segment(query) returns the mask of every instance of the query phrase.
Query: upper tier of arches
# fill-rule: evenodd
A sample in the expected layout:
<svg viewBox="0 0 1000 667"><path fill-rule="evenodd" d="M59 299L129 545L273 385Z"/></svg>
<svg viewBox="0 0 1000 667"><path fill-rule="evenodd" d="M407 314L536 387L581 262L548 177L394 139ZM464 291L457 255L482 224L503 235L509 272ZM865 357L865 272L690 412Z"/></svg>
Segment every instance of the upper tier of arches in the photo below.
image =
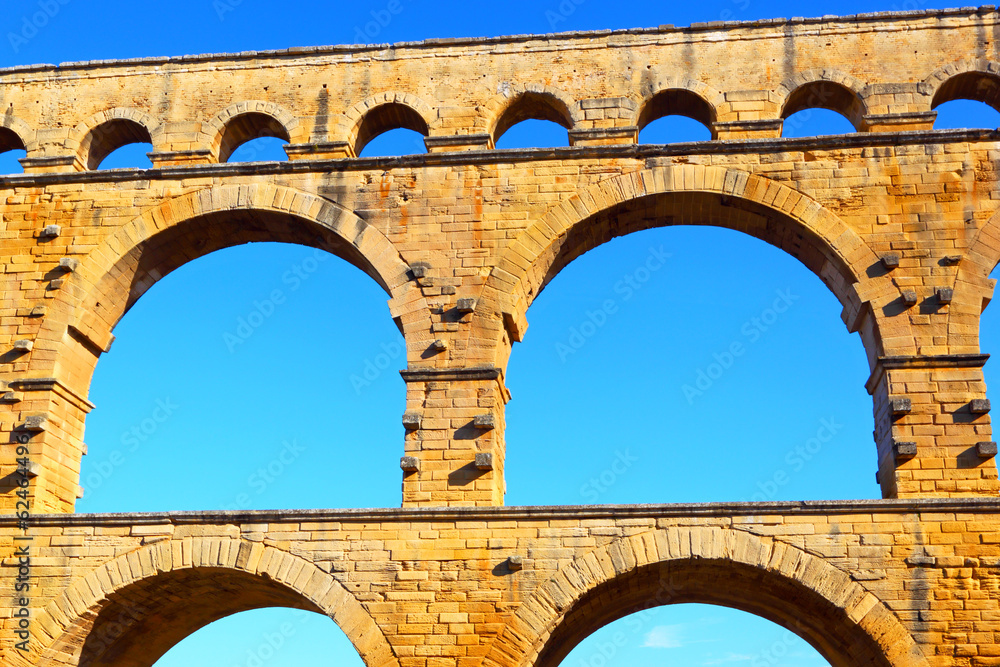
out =
<svg viewBox="0 0 1000 667"><path fill-rule="evenodd" d="M401 127L423 135L428 151L492 149L500 137L516 123L532 119L552 121L567 129L571 145L586 145L636 143L639 131L654 120L671 115L685 116L707 126L713 140L780 137L783 122L795 113L814 108L831 110L845 116L859 133L904 129L931 129L937 106L956 99L980 101L1000 110L1000 63L987 60L963 60L938 69L917 83L883 84L865 82L833 69L807 70L785 79L771 90L717 91L699 79L668 77L653 78L631 94L615 97L577 97L552 85L505 83L472 109L434 104L408 91L390 90L354 103L348 99L342 112L329 108L337 103L324 84L326 115L314 118L311 110L301 110L264 100L246 100L232 104L207 117L179 119L167 109L113 107L94 113L75 124L62 139L40 141L38 137L60 136L46 127L32 127L10 108L0 119L0 150L26 150L25 171L93 170L116 149L132 143L151 143L153 165L225 163L242 144L266 136L287 142L291 159L355 157L378 135ZM907 112L885 114L887 87L913 99Z"/></svg>

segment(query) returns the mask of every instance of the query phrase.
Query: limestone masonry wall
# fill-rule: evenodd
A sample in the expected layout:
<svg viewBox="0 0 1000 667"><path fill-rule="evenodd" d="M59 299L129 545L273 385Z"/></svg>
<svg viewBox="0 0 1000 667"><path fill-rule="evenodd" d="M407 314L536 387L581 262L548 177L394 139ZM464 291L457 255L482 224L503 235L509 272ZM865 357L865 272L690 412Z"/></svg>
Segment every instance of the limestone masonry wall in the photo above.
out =
<svg viewBox="0 0 1000 667"><path fill-rule="evenodd" d="M370 666L554 667L584 636L620 616L652 604L695 601L734 606L779 622L811 642L834 665L977 667L1000 664L1000 492L979 337L980 315L994 293L990 273L1000 261L1000 133L984 130L934 131L935 107L955 99L976 99L1000 109L1000 15L994 7L567 34L25 67L0 70L0 150L25 149L24 175L0 177L0 506L0 665L148 666L175 643L219 616L264 606L293 606L331 614ZM845 327L861 336L871 371L875 447L870 462L887 500L844 503L586 508L504 508L505 365L528 325L530 304L552 277L579 255L621 234L671 224L708 224L741 231L784 249L817 275L840 300ZM382 287L407 348L401 416L402 510L76 516L90 378L121 317L151 285L177 267L217 249L254 241L285 241L327 250L360 268ZM511 125L530 117L566 126L570 147L497 152L495 142ZM641 127L670 113L690 116L710 128L712 141L664 146L637 146ZM815 106L840 111L855 125L854 135L781 139L785 118ZM394 158L357 158L371 138L400 126L422 133L428 153ZM287 163L227 164L236 147L263 135L286 140ZM134 141L152 143L153 170L96 170L107 154ZM30 617L30 649L14 648L23 608Z"/></svg>

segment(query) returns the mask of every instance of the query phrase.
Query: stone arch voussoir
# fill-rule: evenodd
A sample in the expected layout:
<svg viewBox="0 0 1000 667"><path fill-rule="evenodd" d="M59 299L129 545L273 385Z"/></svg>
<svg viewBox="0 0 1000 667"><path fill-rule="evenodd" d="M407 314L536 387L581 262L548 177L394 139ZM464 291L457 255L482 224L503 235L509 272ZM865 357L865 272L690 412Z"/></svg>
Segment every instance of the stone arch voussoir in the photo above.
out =
<svg viewBox="0 0 1000 667"><path fill-rule="evenodd" d="M226 128L230 121L237 116L254 113L269 116L279 123L286 131L292 144L304 143L308 142L308 132L297 116L279 105L272 102L257 100L246 100L231 105L225 108L204 124L201 141L209 148L214 156L218 156Z"/></svg>
<svg viewBox="0 0 1000 667"><path fill-rule="evenodd" d="M41 646L36 657L38 667L61 667L75 663L66 661L82 643L99 611L113 593L149 578L187 568L218 568L265 578L278 583L309 602L332 618L347 635L368 667L398 667L399 661L381 629L361 603L334 578L311 562L281 549L237 538L217 537L186 537L157 542L111 560L75 582L57 598L48 604L36 619L36 645Z"/></svg>
<svg viewBox="0 0 1000 667"><path fill-rule="evenodd" d="M655 97L661 93L672 90L681 90L695 94L707 103L713 110L717 117L726 100L724 94L701 81L687 77L681 77L665 74L649 82L643 84L641 92L634 93L630 98L635 104L635 115L631 124L635 125L643 108Z"/></svg>
<svg viewBox="0 0 1000 667"><path fill-rule="evenodd" d="M114 323L102 322L93 305L106 296L102 290L119 261L141 244L172 227L202 216L229 211L266 211L282 213L320 225L355 249L371 266L369 273L390 294L389 305L391 316L404 324L404 337L413 329L430 329L430 314L423 296L408 276L408 264L387 237L355 214L321 197L291 188L269 184L235 184L206 188L173 198L147 210L120 228L83 258L72 279L82 295L77 313L68 323L95 341L106 340Z"/></svg>
<svg viewBox="0 0 1000 667"><path fill-rule="evenodd" d="M963 59L946 65L939 68L926 77L921 84L921 90L928 98L928 105L934 97L941 86L954 76L967 73L974 72L1000 77L1000 62L983 58Z"/></svg>
<svg viewBox="0 0 1000 667"><path fill-rule="evenodd" d="M76 126L70 133L65 145L69 150L78 150L89 133L106 122L116 120L127 120L132 121L146 128L153 140L154 150L161 148L160 144L164 133L163 125L155 120L152 116L138 109L123 107L116 107L94 114Z"/></svg>
<svg viewBox="0 0 1000 667"><path fill-rule="evenodd" d="M789 96L800 87L807 84L817 82L830 82L840 84L855 94L863 103L867 85L854 77L838 70L826 68L815 68L796 73L782 81L775 91L778 96L778 107L783 108Z"/></svg>
<svg viewBox="0 0 1000 667"><path fill-rule="evenodd" d="M0 116L0 128L4 128L14 132L25 146L25 151L29 154L37 149L39 145L36 136L35 130L19 118L11 114L4 114Z"/></svg>
<svg viewBox="0 0 1000 667"><path fill-rule="evenodd" d="M498 94L487 101L483 108L483 113L476 118L474 130L478 133L487 133L492 136L499 121L508 108L526 93L532 93L551 100L555 106L564 108L569 117L570 129L576 128L583 119L583 112L576 100L570 95L555 87L543 84L533 83L524 84L504 81L499 88Z"/></svg>
<svg viewBox="0 0 1000 667"><path fill-rule="evenodd" d="M590 591L645 566L695 560L714 561L748 567L767 576L787 580L836 607L880 648L882 654L893 667L931 667L919 646L894 613L875 596L843 571L799 548L745 531L714 527L691 527L681 526L656 530L620 539L582 555L563 567L523 602L491 645L483 661L483 667L527 667L534 664L556 626Z"/></svg>
<svg viewBox="0 0 1000 667"><path fill-rule="evenodd" d="M855 231L816 201L778 182L737 169L684 164L653 168L610 178L590 186L551 209L508 244L486 282L482 294L483 304L493 304L475 311L471 332L482 340L470 347L486 355L473 363L502 363L500 339L504 331L502 319L522 320L541 286L539 277L545 275L551 247L579 225L614 206L648 195L702 192L749 200L783 215L819 241L842 265L846 275L821 275L844 306L846 319L853 320L865 305L878 306L897 298L899 293L884 276L868 277L867 271L879 262L877 256ZM492 339L492 345L483 344L486 339Z"/></svg>

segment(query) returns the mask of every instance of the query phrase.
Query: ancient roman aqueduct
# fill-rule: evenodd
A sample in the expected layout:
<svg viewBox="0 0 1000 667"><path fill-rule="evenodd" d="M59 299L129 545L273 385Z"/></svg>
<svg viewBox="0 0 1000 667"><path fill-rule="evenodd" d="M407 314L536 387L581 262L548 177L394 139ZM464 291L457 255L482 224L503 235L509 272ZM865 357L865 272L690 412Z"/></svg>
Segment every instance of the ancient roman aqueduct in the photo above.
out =
<svg viewBox="0 0 1000 667"><path fill-rule="evenodd" d="M648 604L695 601L735 606L783 624L811 642L834 666L1000 666L1000 503L978 334L980 314L994 291L988 276L1000 259L1000 147L993 131L933 131L936 106L961 97L1000 106L1000 13L987 8L700 25L656 29L184 57L13 68L0 71L0 149L25 148L24 175L0 178L2 259L0 311L2 534L0 664L149 666L170 646L215 618L273 604L321 611L333 617L371 666L555 666L575 644L598 627ZM878 475L884 500L749 505L503 508L505 365L533 298L568 261L617 235L667 224L711 224L745 232L786 250L819 276L843 304L842 321L861 336L870 362ZM227 246L261 239L321 247L360 267L388 293L390 313L407 342L403 509L88 516L75 514L90 376L120 317L152 283L187 261ZM527 117L553 120L569 130L568 148L496 152L494 139ZM690 116L711 127L713 141L665 146L637 146L637 130L667 113ZM811 106L843 112L858 131L849 136L781 139L782 119ZM397 126L423 133L428 153L396 158L356 158L369 139ZM233 149L257 135L283 138L289 162L227 165ZM153 143L152 170L95 171L109 152L135 140ZM26 499L31 517L26 529L16 515Z"/></svg>

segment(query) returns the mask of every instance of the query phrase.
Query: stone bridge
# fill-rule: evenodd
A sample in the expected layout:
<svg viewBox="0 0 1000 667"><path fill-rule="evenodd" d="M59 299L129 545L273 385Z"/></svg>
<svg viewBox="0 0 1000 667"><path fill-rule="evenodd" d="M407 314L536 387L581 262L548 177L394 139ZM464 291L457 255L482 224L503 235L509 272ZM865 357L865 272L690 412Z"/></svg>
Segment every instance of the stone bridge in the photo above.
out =
<svg viewBox="0 0 1000 667"><path fill-rule="evenodd" d="M296 606L332 615L370 666L554 667L587 633L645 605L700 601L738 607L781 623L809 641L834 665L977 667L1000 664L1000 505L978 321L994 290L989 274L1000 260L1000 134L984 130L934 131L935 107L954 99L974 99L1000 108L1000 13L982 8L568 34L35 66L0 70L0 150L25 149L24 174L0 178L0 504L3 508L0 663L15 665L148 666L173 644L213 619L260 606ZM618 235L673 224L716 225L750 234L794 255L826 284L842 304L842 321L865 343L875 426L872 459L885 500L852 503L504 509L504 371L514 343L523 339L532 300L569 261ZM362 269L387 292L389 315L405 337L401 510L75 516L90 377L120 318L150 286L175 268L217 249L254 241L285 241L327 250ZM567 127L568 148L496 151L495 142L511 125L534 117ZM784 119L809 107L840 111L858 130L851 135L782 139ZM674 113L705 123L713 140L664 146L637 145L639 129ZM428 153L383 159L356 157L373 137L398 127L423 134ZM287 141L288 162L228 164L236 147L263 135ZM153 169L98 171L113 150L133 142L151 142ZM22 608L30 612L30 651L14 648Z"/></svg>

